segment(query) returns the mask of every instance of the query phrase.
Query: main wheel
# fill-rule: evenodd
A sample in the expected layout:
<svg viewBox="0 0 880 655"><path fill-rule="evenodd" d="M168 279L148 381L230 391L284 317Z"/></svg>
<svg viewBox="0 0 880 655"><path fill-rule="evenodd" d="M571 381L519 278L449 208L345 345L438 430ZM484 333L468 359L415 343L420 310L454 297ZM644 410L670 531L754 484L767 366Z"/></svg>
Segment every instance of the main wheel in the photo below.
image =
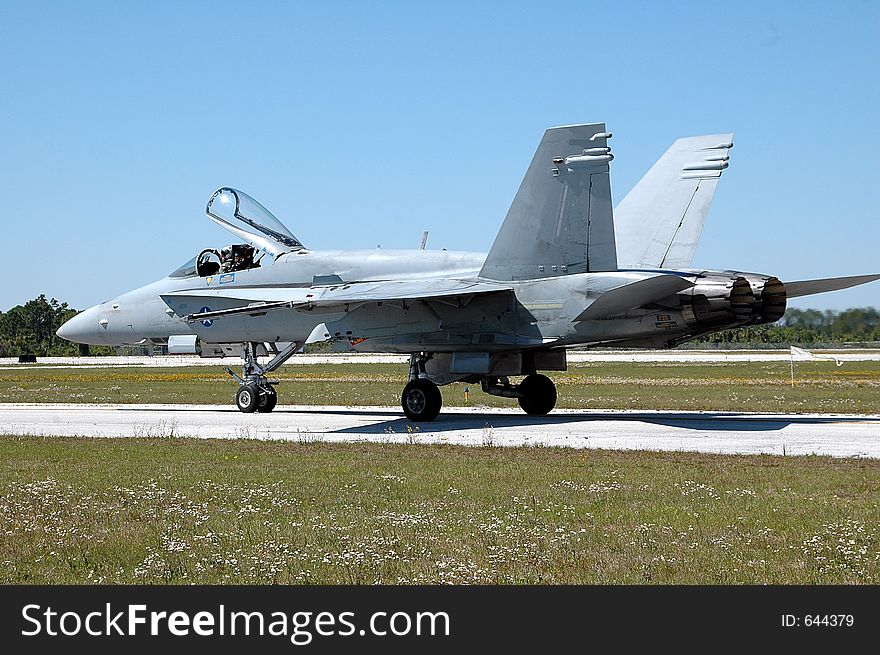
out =
<svg viewBox="0 0 880 655"><path fill-rule="evenodd" d="M546 415L554 408L557 398L557 393L554 383L546 376L539 374L533 374L528 376L519 384L518 389L521 395L518 400L522 409L529 415Z"/></svg>
<svg viewBox="0 0 880 655"><path fill-rule="evenodd" d="M439 414L442 404L442 398L441 393L437 385L427 379L415 379L407 384L403 391L401 401L402 407L407 417L414 421L433 421Z"/></svg>
<svg viewBox="0 0 880 655"><path fill-rule="evenodd" d="M274 388L270 387L271 391L270 393L264 393L259 395L257 408L259 412L264 413L270 412L276 407L277 401L277 393Z"/></svg>
<svg viewBox="0 0 880 655"><path fill-rule="evenodd" d="M236 404L239 410L245 413L251 413L256 410L259 400L259 395L256 386L252 384L246 384L240 386L236 394Z"/></svg>

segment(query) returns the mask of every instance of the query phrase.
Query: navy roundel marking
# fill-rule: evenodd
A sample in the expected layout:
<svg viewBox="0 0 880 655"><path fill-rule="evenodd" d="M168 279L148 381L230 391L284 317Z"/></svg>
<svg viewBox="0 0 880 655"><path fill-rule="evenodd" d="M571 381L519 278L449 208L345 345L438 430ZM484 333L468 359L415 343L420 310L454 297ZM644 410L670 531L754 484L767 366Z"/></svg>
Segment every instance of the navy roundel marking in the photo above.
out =
<svg viewBox="0 0 880 655"><path fill-rule="evenodd" d="M205 320L201 321L201 324L205 327L211 327L213 323L213 320L207 319L209 320ZM207 307L202 307L199 311L199 313L210 312L210 308L206 306Z"/></svg>

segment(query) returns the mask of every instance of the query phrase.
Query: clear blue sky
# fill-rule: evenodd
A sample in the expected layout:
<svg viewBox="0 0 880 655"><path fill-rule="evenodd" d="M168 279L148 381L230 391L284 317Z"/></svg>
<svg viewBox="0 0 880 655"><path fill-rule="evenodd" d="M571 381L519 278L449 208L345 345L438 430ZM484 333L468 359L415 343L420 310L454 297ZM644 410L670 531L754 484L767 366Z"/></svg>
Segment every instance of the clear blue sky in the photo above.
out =
<svg viewBox="0 0 880 655"><path fill-rule="evenodd" d="M488 250L545 126L604 120L613 134L612 186L617 203L676 137L709 132L735 131L731 167L720 184L694 265L778 274L783 280L880 272L880 165L880 7L877 2L389 2L384 3L54 2L0 2L0 181L4 246L0 310L45 293L82 308L163 276L205 247L225 245L229 236L204 218L204 204L217 186L234 185L262 200L309 248L416 247L423 228L431 231L429 247ZM868 287L797 301L795 307L880 306L880 282Z"/></svg>

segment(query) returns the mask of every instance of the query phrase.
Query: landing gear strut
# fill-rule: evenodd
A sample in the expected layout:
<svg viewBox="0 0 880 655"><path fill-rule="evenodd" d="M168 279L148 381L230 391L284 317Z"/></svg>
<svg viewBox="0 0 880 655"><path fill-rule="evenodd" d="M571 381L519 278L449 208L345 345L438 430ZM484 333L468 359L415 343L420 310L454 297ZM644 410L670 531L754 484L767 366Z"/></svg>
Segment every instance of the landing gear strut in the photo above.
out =
<svg viewBox="0 0 880 655"><path fill-rule="evenodd" d="M495 378L484 378L481 383L484 392L493 395L517 399L521 407L527 414L539 416L548 414L554 408L557 398L557 393L554 383L548 377L535 373L531 373L518 385L511 385L507 377Z"/></svg>
<svg viewBox="0 0 880 655"><path fill-rule="evenodd" d="M239 410L246 413L251 413L257 411L264 413L272 412L277 403L277 393L274 387L278 382L267 378L266 374L275 370L285 362L297 351L299 344L295 342L276 354L264 367L260 365L257 358L257 343L248 342L243 345L243 358L245 362L243 368L243 377L239 376L227 367L226 372L238 381L240 385L235 397L236 404Z"/></svg>
<svg viewBox="0 0 880 655"><path fill-rule="evenodd" d="M431 421L436 419L442 407L442 397L438 386L426 377L425 364L430 358L430 354L422 353L411 355L410 362L409 381L402 392L401 403L403 410L409 419L416 422Z"/></svg>

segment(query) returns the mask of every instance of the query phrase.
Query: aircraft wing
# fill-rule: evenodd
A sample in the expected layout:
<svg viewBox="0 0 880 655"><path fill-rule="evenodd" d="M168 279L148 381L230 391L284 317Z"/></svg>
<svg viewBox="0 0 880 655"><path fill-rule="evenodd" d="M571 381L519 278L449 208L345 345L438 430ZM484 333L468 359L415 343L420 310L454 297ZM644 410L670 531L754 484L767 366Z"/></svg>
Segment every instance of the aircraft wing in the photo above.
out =
<svg viewBox="0 0 880 655"><path fill-rule="evenodd" d="M348 283L322 287L298 288L280 288L264 287L185 290L162 295L162 299L179 315L191 322L242 314L259 315L268 311L287 309L308 310L316 308L332 308L338 306L341 310L347 305L370 302L399 302L423 300L432 300L452 302L454 298L469 299L478 294L497 293L511 291L512 287L504 284L448 279L432 279L428 280L394 280ZM194 307L202 307L197 313L188 310ZM225 307L215 310L208 309L213 305Z"/></svg>
<svg viewBox="0 0 880 655"><path fill-rule="evenodd" d="M833 278L788 282L784 283L787 298L800 297L832 291L840 290L874 281L880 279L880 274Z"/></svg>

